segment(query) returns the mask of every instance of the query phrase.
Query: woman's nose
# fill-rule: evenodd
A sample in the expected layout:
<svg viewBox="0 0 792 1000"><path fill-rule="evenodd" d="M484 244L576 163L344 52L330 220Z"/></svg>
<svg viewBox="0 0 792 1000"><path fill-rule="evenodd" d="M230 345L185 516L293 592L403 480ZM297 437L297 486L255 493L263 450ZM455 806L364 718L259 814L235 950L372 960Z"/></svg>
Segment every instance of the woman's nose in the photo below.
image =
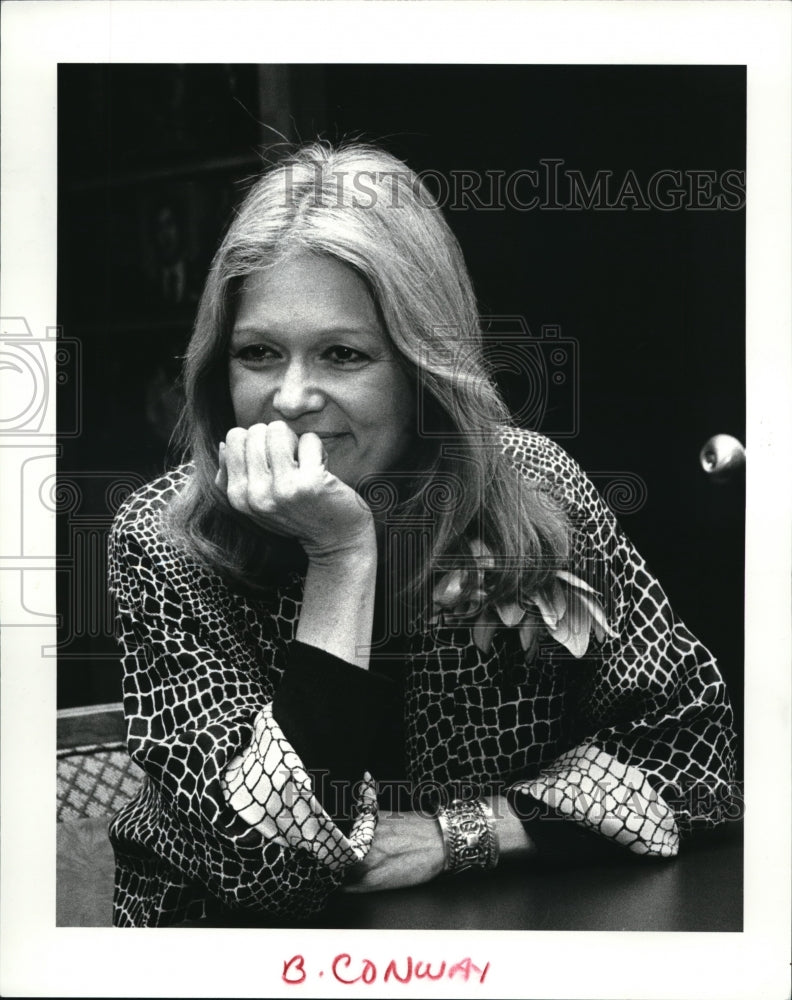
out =
<svg viewBox="0 0 792 1000"><path fill-rule="evenodd" d="M283 372L281 380L276 389L272 402L273 408L286 419L293 419L304 413L320 410L324 404L324 394L314 381L308 368L300 362L291 362Z"/></svg>

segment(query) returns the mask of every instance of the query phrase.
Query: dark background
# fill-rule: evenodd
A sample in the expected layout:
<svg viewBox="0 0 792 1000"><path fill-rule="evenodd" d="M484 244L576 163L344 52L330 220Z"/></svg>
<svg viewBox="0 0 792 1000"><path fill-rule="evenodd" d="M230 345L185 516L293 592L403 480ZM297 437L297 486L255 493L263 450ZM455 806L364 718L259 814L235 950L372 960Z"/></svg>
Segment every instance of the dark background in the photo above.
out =
<svg viewBox="0 0 792 1000"><path fill-rule="evenodd" d="M59 707L119 701L119 673L104 582L106 530L121 498L172 462L167 443L179 403L178 371L206 269L232 207L280 140L362 138L380 143L420 172L540 170L540 159L559 158L590 181L600 168L612 171L617 185L630 168L644 184L657 170L745 170L745 70L740 67L387 66L60 66L59 71L59 181L58 322L66 339L78 342L81 368L77 392L59 393L59 427L75 429L61 439ZM701 471L697 452L715 432L744 438L744 211L709 210L645 211L466 210L445 212L465 252L483 314L521 315L539 343L545 326L557 326L568 344L565 386L578 386L578 422L564 393L549 395L539 429L556 437L596 480L686 624L719 656L739 715L742 710L744 490L740 479L718 486ZM503 388L515 410L523 405L520 379L501 372Z"/></svg>

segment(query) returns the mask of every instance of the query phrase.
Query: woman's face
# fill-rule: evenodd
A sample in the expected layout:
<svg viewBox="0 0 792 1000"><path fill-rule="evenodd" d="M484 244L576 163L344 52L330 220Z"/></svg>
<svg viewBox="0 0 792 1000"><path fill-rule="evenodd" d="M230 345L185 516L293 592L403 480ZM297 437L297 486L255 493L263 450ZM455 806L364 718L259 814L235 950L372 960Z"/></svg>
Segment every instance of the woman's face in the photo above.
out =
<svg viewBox="0 0 792 1000"><path fill-rule="evenodd" d="M331 472L354 489L362 476L391 469L399 462L414 439L416 425L413 389L383 328L366 284L351 268L330 257L302 253L248 277L242 288L229 348L229 385L236 423L242 428L283 419L298 436L312 430L323 439Z"/></svg>

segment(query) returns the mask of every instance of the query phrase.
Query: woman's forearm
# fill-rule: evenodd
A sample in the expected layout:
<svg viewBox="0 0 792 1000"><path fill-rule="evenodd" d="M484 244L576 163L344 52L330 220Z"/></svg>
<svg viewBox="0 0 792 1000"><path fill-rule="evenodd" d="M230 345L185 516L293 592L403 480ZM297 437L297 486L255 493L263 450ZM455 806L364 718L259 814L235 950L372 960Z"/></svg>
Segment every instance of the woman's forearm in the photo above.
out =
<svg viewBox="0 0 792 1000"><path fill-rule="evenodd" d="M299 641L324 650L352 664L367 669L371 642L377 563L376 537L372 526L371 532L359 545L320 559L310 559L304 588L302 609L296 635Z"/></svg>

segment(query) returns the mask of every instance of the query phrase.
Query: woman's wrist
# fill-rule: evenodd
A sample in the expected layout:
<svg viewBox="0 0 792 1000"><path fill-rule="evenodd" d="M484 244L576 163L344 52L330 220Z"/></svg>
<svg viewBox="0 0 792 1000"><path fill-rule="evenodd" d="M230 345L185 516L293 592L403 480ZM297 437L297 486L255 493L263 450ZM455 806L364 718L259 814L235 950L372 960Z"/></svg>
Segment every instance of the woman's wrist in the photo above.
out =
<svg viewBox="0 0 792 1000"><path fill-rule="evenodd" d="M330 545L321 547L302 545L308 558L309 569L312 567L342 571L358 566L364 569L371 563L376 573L377 555L377 539L373 519L370 519L369 523L362 525L359 530L342 539L337 539Z"/></svg>
<svg viewBox="0 0 792 1000"><path fill-rule="evenodd" d="M493 869L500 860L527 857L536 852L535 846L519 818L511 809L506 798L499 796L489 798L457 799L439 809L437 816L437 823L442 839L445 856L444 871L451 873L460 872L470 868Z"/></svg>
<svg viewBox="0 0 792 1000"><path fill-rule="evenodd" d="M377 566L376 542L366 542L309 559L303 595L303 602L295 638L304 643L322 649L351 664L366 669L369 663Z"/></svg>
<svg viewBox="0 0 792 1000"><path fill-rule="evenodd" d="M536 853L536 847L518 816L513 812L505 796L494 796L484 800L489 806L492 812L496 835L499 841L500 855L502 859L527 857Z"/></svg>

